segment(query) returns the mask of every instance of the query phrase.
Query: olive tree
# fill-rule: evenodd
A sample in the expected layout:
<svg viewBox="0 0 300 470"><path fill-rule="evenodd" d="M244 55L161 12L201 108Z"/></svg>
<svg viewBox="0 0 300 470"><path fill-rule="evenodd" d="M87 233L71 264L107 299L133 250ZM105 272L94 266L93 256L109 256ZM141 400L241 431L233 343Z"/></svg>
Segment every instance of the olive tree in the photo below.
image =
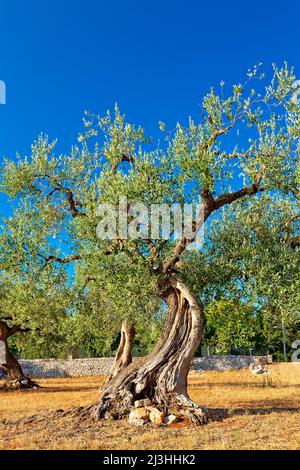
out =
<svg viewBox="0 0 300 470"><path fill-rule="evenodd" d="M204 309L198 293L188 281L189 257L192 249L199 249L198 236L203 229L209 230L211 223L221 209L249 198L258 198L263 193L281 193L297 198L297 164L299 155L300 109L293 99L295 75L286 65L280 69L274 66L274 76L265 88L259 82L259 93L252 88L252 82L262 78L258 66L249 71L245 83L235 85L228 93L223 83L219 92L213 89L204 97L199 120L189 119L186 125L179 124L171 131L161 121L160 128L165 138L156 145L146 137L144 129L127 123L117 106L113 116L109 113L103 117L87 113L84 119L85 130L79 137L79 143L66 155L54 155L55 143L42 136L33 144L31 156L5 161L2 176L2 189L18 204L26 204L28 211L41 221L40 228L65 243L50 245L51 253L38 253L38 242L35 249L45 269L54 264L73 263L77 281L88 289L90 283L96 282L100 297L110 298L112 307L111 318L122 325L121 341L109 379L103 388L96 414L98 418L121 418L127 415L136 399L148 398L166 412L178 408L195 424L207 422L206 408L195 404L189 397L187 391L187 376L191 360L202 339L205 323ZM139 219L138 203L141 209L156 204L185 208L187 204L196 204L190 230L181 232L178 227L170 229L169 237L165 232L146 230L145 218ZM140 324L155 312L161 311L165 318L160 339L149 354L132 362L131 353L136 323ZM110 228L107 237L97 236L96 227L103 222L103 204L110 204L118 210L121 201L123 205L122 214L126 213L134 236L128 236L119 217L116 227ZM132 203L138 204L132 212Z"/></svg>

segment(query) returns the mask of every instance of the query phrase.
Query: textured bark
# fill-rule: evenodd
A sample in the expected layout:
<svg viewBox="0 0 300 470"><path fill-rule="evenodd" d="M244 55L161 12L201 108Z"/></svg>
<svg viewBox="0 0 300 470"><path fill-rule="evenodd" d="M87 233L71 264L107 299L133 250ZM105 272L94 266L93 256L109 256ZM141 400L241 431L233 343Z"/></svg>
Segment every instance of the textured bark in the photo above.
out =
<svg viewBox="0 0 300 470"><path fill-rule="evenodd" d="M161 338L150 354L143 358L138 359L126 367L106 384L101 397L97 413L98 419L107 418L120 419L126 416L132 408L135 400L149 397L154 404L167 413L174 412L187 415L193 424L202 424L208 421L207 411L204 407L198 406L189 398L187 391L187 377L190 364L203 336L205 321L202 306L194 295L177 279L173 277L169 281L169 286L164 292L163 297L169 306L169 312L165 322Z"/></svg>
<svg viewBox="0 0 300 470"><path fill-rule="evenodd" d="M121 329L121 337L119 346L115 358L114 363L108 377L109 382L113 377L117 376L120 372L132 362L132 350L135 334L135 330L132 324L127 321L123 321Z"/></svg>
<svg viewBox="0 0 300 470"><path fill-rule="evenodd" d="M17 332L25 332L29 330L25 330L16 325L10 328L4 321L0 320L0 340L2 344L4 350L0 357L1 361L0 363L0 367L4 372L5 378L5 382L4 389L23 389L37 387L37 384L30 379L31 378L25 376L22 370L21 366L17 360L9 350L8 342L8 338Z"/></svg>

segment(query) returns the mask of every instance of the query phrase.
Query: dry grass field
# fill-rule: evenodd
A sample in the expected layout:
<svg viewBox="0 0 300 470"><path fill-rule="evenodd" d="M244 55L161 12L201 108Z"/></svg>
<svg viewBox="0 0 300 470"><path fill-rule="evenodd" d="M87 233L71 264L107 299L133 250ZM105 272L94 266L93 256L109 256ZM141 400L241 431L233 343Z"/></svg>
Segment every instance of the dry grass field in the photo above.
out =
<svg viewBox="0 0 300 470"><path fill-rule="evenodd" d="M43 389L20 392L0 392L0 449L170 449L300 449L300 363L270 365L267 377L252 376L248 370L220 372L210 371L199 373L191 373L189 377L189 389L191 397L197 402L205 404L211 412L212 420L205 426L197 428L178 424L171 427L155 427L148 425L136 428L129 425L126 421L116 422L96 422L92 420L70 415L63 417L61 413L52 414L44 412L87 405L97 400L101 378L90 377L38 380ZM40 415L33 420L27 417L36 414Z"/></svg>

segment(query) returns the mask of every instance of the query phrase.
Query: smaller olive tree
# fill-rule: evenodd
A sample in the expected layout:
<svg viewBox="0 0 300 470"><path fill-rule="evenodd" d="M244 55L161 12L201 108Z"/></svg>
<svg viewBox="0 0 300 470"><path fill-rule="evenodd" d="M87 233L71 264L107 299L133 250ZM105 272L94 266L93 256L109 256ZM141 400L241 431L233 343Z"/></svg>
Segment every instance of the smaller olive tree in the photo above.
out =
<svg viewBox="0 0 300 470"><path fill-rule="evenodd" d="M58 355L63 341L65 320L70 303L70 297L66 272L54 266L50 266L45 270L40 260L45 264L42 254L46 247L46 235L39 225L39 222L24 206L14 212L13 216L3 220L0 236L0 279L1 289L0 304L1 340L4 345L5 352L1 360L1 365L5 375L5 388L29 388L37 385L23 374L20 364L11 352L11 346L29 356L37 354L37 358L47 355L47 351L53 351L56 345ZM51 349L50 345L51 340L54 345Z"/></svg>

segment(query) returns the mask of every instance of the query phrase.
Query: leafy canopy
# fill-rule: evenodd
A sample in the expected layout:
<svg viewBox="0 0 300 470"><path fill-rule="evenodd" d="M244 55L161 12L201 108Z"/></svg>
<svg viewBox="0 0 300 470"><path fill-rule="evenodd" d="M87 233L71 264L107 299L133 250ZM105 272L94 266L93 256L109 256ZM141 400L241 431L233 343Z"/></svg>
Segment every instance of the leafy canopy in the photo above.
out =
<svg viewBox="0 0 300 470"><path fill-rule="evenodd" d="M141 326L162 308L157 295L157 277L180 272L188 278L194 255L185 251L193 239L184 237L177 242L172 236L169 240L153 239L99 240L96 235L97 207L102 203L118 204L120 196L126 196L130 202L178 204L201 203L204 207L204 221L194 220L198 230L204 222L209 228L221 208L237 205L246 198L258 198L260 194L268 192L273 199L280 193L295 205L297 200L299 177L300 106L293 99L296 75L286 64L281 68L274 66L274 72L270 82L264 87L259 65L250 70L244 83L235 85L229 93L222 82L219 91L212 88L203 100L199 120L189 119L186 126L178 123L175 130L168 130L164 122L159 125L164 139L156 145L147 137L143 128L127 123L116 105L113 116L109 112L103 117L86 112L84 120L84 130L79 136L78 142L67 154L55 155L56 141L50 142L47 136L40 135L32 146L30 155L5 160L1 172L1 190L9 196L13 207L13 216L3 220L0 244L0 270L7 280L19 289L47 290L51 279L63 279L64 286L69 286L69 303L61 316L70 316L70 311L81 311L83 323L97 315L107 330L127 317ZM236 250L247 260L251 243L244 247L239 234L234 240ZM16 308L16 316L22 320L41 317L30 308L27 302L27 314ZM276 276L270 257L269 272L260 274L261 291L265 276ZM208 245L196 258L209 260L212 253ZM221 246L232 242L220 231ZM252 87L255 81L258 85L258 92ZM18 299L12 308L23 303ZM244 227L251 231L251 222ZM217 232L215 240L217 246L219 236Z"/></svg>

